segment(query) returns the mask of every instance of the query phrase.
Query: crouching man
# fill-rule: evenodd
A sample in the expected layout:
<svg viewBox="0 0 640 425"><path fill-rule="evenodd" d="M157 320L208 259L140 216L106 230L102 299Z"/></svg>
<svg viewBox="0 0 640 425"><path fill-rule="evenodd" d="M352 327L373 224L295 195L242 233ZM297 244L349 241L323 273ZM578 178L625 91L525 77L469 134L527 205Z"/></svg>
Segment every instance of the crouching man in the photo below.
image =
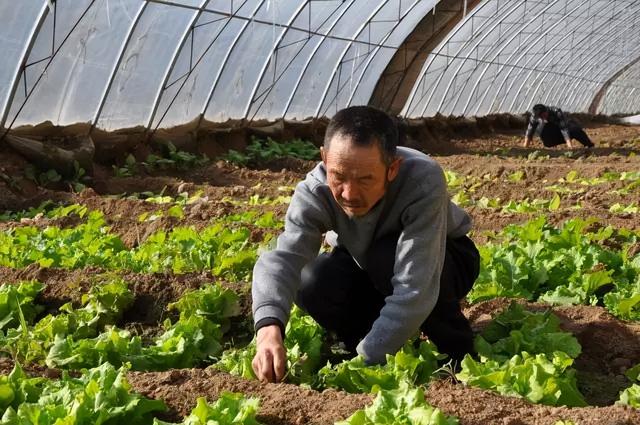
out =
<svg viewBox="0 0 640 425"><path fill-rule="evenodd" d="M466 235L471 227L470 217L450 201L443 172L439 165L427 155L408 148L398 147L398 130L394 121L383 112L370 107L356 106L339 111L329 123L321 150L322 161L297 186L286 215L284 232L278 237L276 249L261 255L255 266L252 285L253 311L257 336L257 353L253 361L254 372L263 381L280 381L285 374L286 355L283 343L284 330L293 301L326 329L334 332L348 349L363 356L368 364L385 363L385 354L394 354L420 329L437 345L439 350L458 360L473 349L473 335L468 321L461 311L460 301L470 290L479 272L479 254L473 242ZM318 255L324 234L333 251Z"/></svg>

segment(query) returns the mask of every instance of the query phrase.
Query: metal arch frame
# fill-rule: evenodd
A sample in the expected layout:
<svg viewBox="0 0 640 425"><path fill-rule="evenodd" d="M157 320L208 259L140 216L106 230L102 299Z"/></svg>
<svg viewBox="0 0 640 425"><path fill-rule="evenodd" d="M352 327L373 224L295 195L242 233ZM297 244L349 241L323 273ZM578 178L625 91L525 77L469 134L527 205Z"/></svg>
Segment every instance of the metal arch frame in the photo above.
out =
<svg viewBox="0 0 640 425"><path fill-rule="evenodd" d="M255 83L250 96L243 113L243 119L247 120L249 112L254 101L254 98L266 74L266 72L273 56L285 36L290 30L293 23L307 6L311 7L311 0L305 0L298 8L288 21L285 28L282 29L278 38L274 43L273 48L264 62L258 78Z"/></svg>
<svg viewBox="0 0 640 425"><path fill-rule="evenodd" d="M535 70L537 69L538 64L553 52L547 61L547 65L551 63L556 58L562 53L557 50L554 51L549 51L537 61L533 69L529 69L529 76ZM536 98L544 79L544 78L549 72L540 71L539 75L534 80L534 84L536 88L533 94L532 98ZM526 77L523 81L519 88L516 96L512 100L510 109L513 110L517 101L520 100L522 104L522 99L519 99L520 94L525 83L529 77ZM575 45L578 46L582 46L587 40L591 40L589 32ZM566 65L563 70L559 72L564 77L569 65ZM559 78L554 80L551 88L553 89L560 79ZM605 37L605 34L601 34L596 40L600 40ZM511 84L510 87L515 83L515 79ZM501 101L500 108L502 105Z"/></svg>
<svg viewBox="0 0 640 425"><path fill-rule="evenodd" d="M592 98L594 94L588 95L586 91L577 97L574 90L574 96L570 99L576 99L573 101L577 104L587 101L587 96ZM620 57L616 62L616 67L622 67L624 62L627 62L628 57ZM640 44L638 47L630 52L633 56L635 56L640 53ZM640 38L640 29L639 27L638 32L637 38ZM601 86L603 82L593 82ZM599 72L598 76L602 76L603 72ZM590 68L593 68L593 64Z"/></svg>
<svg viewBox="0 0 640 425"><path fill-rule="evenodd" d="M544 20L529 34L524 41L520 40L517 49L510 53L508 57L500 67L496 73L497 76L507 65L511 63L511 59L516 56L523 57L527 53L525 49L522 49L523 43L527 43L532 37L544 37L551 32L551 30L566 20L569 14L580 8L582 0L574 0L579 4L570 11L565 12L561 19L559 19L550 26L543 33L537 33L544 26ZM467 110L472 101L473 95L476 91L482 79L490 67L488 63L484 68L477 79L462 110L462 116L466 115ZM521 32L513 35L510 39L503 43L494 53L490 61L494 61L510 44L514 39L522 34ZM488 85L478 103L482 103L492 85ZM454 110L462 96L461 90L453 106ZM479 64L476 69L480 66Z"/></svg>
<svg viewBox="0 0 640 425"><path fill-rule="evenodd" d="M568 91L578 87L578 80L574 80L576 81L570 83L568 87L563 91L566 93L570 93L569 98L569 102L573 102L577 104L581 103L585 97L587 93L586 91L579 95L575 92ZM615 63L620 65L614 66L609 66L606 71L604 70L598 73L598 77L603 75L603 72L607 72L608 76L614 75L619 70L625 68L622 65L623 62L627 64L629 63L627 58L628 54L620 57L619 57ZM597 81L601 88L606 82L606 79L604 82ZM612 37L612 40L614 43L617 38L617 34ZM589 74L581 69L581 74ZM593 65L589 67L589 70L593 69ZM634 23L634 27L637 22L637 19ZM591 97L595 96L596 91ZM636 39L639 38L637 34ZM623 9L627 11L627 8Z"/></svg>
<svg viewBox="0 0 640 425"><path fill-rule="evenodd" d="M596 49L596 52L606 51L612 43L611 40L617 36L625 28L619 28L624 24L629 23L629 19L619 20L596 40L605 40L605 42ZM583 75L588 75L587 69L583 69L590 59L584 57L579 62L580 66L576 69L581 70L575 75L568 75L564 78L568 79L567 86L564 90L560 90L561 93L566 93L569 86L574 87L578 81L584 79ZM558 83L558 81L554 81L549 92L545 94L544 102L550 101L550 97ZM622 14L627 14L630 8L629 3L627 7L615 14L612 18L615 19ZM584 51L586 40L593 41L593 39L591 38L585 37L581 42L578 51ZM567 73L571 67L571 62L566 62L564 67L561 73ZM534 96L537 95L541 82L534 93ZM635 15L629 12L629 18L633 19ZM587 68L592 69L594 64L593 64ZM566 105L571 105L568 101Z"/></svg>
<svg viewBox="0 0 640 425"><path fill-rule="evenodd" d="M335 65L332 71L327 74L331 76L323 91L319 102L315 112L313 115L317 118L319 115L329 90L335 78L337 70L339 69L348 50L353 46L354 42L357 38L371 22L378 13L390 0L381 0L378 5L358 29L353 37L351 37L351 40L343 50L335 64Z"/></svg>
<svg viewBox="0 0 640 425"><path fill-rule="evenodd" d="M640 67L637 61L634 66L628 70L628 74L619 79L623 81L632 80L638 81L640 74ZM633 87L629 92L625 101L621 102L620 111L631 110L632 106L635 103L631 100L637 99L630 94L636 91L637 87ZM618 85L612 84L613 88L619 90L623 89Z"/></svg>
<svg viewBox="0 0 640 425"><path fill-rule="evenodd" d="M100 99L90 130L90 134L94 130L97 125L99 119L114 81L118 70L123 59L129 43L137 26L149 3L149 2L144 1L140 6L133 21L132 22L126 37L122 45L118 58L113 67L107 84Z"/></svg>
<svg viewBox="0 0 640 425"><path fill-rule="evenodd" d="M458 24L466 19L467 10L473 10L482 4L482 0L435 0L428 3L431 7L429 13L423 15L421 19L399 45L381 73L376 74L375 84L367 103L378 107L394 115L400 114L431 52L455 29ZM442 7L447 9L441 14Z"/></svg>
<svg viewBox="0 0 640 425"><path fill-rule="evenodd" d="M360 84L369 67L377 55L381 47L382 46L377 46L369 57L365 66L357 80L355 85L356 89L352 91L352 92L347 101L347 106L351 106L351 103ZM398 22L394 26L392 30L386 35L382 41L382 44L388 40L398 27L400 23L407 15L409 11L414 9L422 0L415 0L411 6ZM424 17L433 10L434 10L437 4L438 3L434 3L432 7L427 10L426 11L416 25L417 26ZM368 99L371 99L372 92ZM414 30L412 29L410 33Z"/></svg>
<svg viewBox="0 0 640 425"><path fill-rule="evenodd" d="M578 87L579 79L575 78L569 83L562 93L569 93L568 98L568 103L573 106L575 104L577 105L579 101L581 102L587 92L585 91L579 96L575 90ZM628 63L628 56L621 56L616 59L614 63L616 65L607 67L606 71L604 70L597 73L596 80L594 83L601 85L607 81L599 81L599 80L605 71L608 75L623 67L622 63ZM607 61L605 60L598 63L594 62L585 70L580 73L589 75L591 70L592 70L597 66ZM618 37L614 37L611 42L616 44ZM640 34L640 28L638 28L638 34ZM593 97L593 93L589 96ZM638 49L631 51L634 52Z"/></svg>
<svg viewBox="0 0 640 425"><path fill-rule="evenodd" d="M147 132L151 127L155 118L165 87L174 69L180 54L190 33L193 34L194 29L194 25L203 13L210 1L211 0L201 0L199 9L193 16L190 22L186 27L181 39L181 40L177 46L169 66L166 71L162 82L157 91L146 129Z"/></svg>
<svg viewBox="0 0 640 425"><path fill-rule="evenodd" d="M619 108L623 111L634 111L631 113L634 113L640 110L640 103L637 102L638 97L634 96L634 95L637 89L636 87L635 87L630 90L629 91L626 102L624 103L625 107L626 108ZM636 103L633 103L632 99L636 99ZM639 105L634 107L633 105ZM634 108L636 109L631 109ZM628 112L623 112L626 113Z"/></svg>
<svg viewBox="0 0 640 425"><path fill-rule="evenodd" d="M589 75L589 71L593 69L596 65L600 65L602 62L594 62L586 68L585 67L588 61L588 58L581 60L579 69L582 70L575 76L568 77L569 81L564 90L559 90L558 95L562 93L563 95L576 87L579 81L583 79L582 75ZM610 45L615 44L615 40L620 33L625 30L624 28L618 29L623 21L620 22L612 27L613 31L608 31L606 34L610 41L601 46L597 51L598 52L609 50ZM569 105L573 105L574 99L572 95L567 103ZM545 97L545 103L550 97L551 90ZM568 62L565 68L565 72L572 65ZM630 14L631 17L635 17L636 20L639 19L637 15ZM605 83L594 80L593 83ZM620 69L615 67L609 67L609 69ZM598 58L598 55L594 56ZM619 63L620 61L615 62Z"/></svg>
<svg viewBox="0 0 640 425"><path fill-rule="evenodd" d="M420 71L420 75L413 86L401 111L400 114L406 116L410 114L412 110L416 109L417 104L412 107L410 106L413 102L418 91L418 88L423 82L428 70L435 59L449 42L466 24L470 20L474 19L476 13L488 6L491 2L486 0L484 3L480 3L473 13L471 13L462 18L455 28L445 36L439 44L438 51L430 53ZM489 22L489 18L485 22ZM424 97L424 92L421 96Z"/></svg>
<svg viewBox="0 0 640 425"><path fill-rule="evenodd" d="M488 0L483 3L479 4L475 10L460 21L457 25L439 44L437 51L432 51L426 61L420 73L420 75L413 87L408 97L404 106L401 111L401 115L408 116L411 112L417 108L417 103L412 108L411 105L416 97L418 88L423 82L428 71L436 57L439 56L443 49L458 32L465 27L468 21L474 20L476 14L492 3L491 0ZM487 18L482 24L480 28L485 28L483 27L493 20ZM459 51L472 40L466 40L460 47ZM424 93L422 93L420 100L424 97Z"/></svg>
<svg viewBox="0 0 640 425"><path fill-rule="evenodd" d="M490 104L489 109L490 112L499 112L505 99L501 100L497 110L493 108L497 101L500 93L502 89L509 79L511 75L521 61L526 55L524 51L519 58L515 62L515 66L512 67L504 78L496 91L493 99ZM534 68L546 57L553 51L555 51L557 56L558 52L554 49L565 41L561 39L552 46L544 55L537 59L533 68ZM522 66L515 78L509 85L507 92L512 88L517 79L523 72L526 68L526 66ZM487 91L477 106L474 112L477 115L488 93ZM607 7L607 3L603 7ZM529 61L526 62L528 65Z"/></svg>
<svg viewBox="0 0 640 425"><path fill-rule="evenodd" d="M477 39L475 45L466 55L458 66L454 73L454 77L450 79L448 84L437 108L438 111L442 113L442 109L452 87L463 66L468 62L474 50L477 50L478 46L491 34L493 33L494 26L491 31L487 32L481 37ZM515 35L511 36L511 40L520 33L517 29L523 25L526 26L534 22L548 10L563 0L552 0L541 10L527 22L522 25L514 22L508 30L509 32L513 31ZM459 98L459 96L455 100L451 108L452 113L454 111ZM466 87L467 81L465 81L462 87ZM526 14L526 9L521 13ZM461 89L459 95L463 94ZM511 15L512 11L507 16ZM425 106L425 112L426 110L426 104Z"/></svg>
<svg viewBox="0 0 640 425"><path fill-rule="evenodd" d="M516 82L525 71L529 71L526 78L522 79L522 83L512 101L510 106L507 110L513 111L514 107L522 88L531 75L545 59L550 56L550 58L545 66L549 64L551 60L557 57L561 52L555 49L566 40L560 40L552 46L552 48L547 50L547 52L536 60L531 67L523 66L518 72L514 79L509 83L506 92L509 93ZM509 78L514 67L505 78L500 86L493 99L491 105L496 105L500 91ZM495 109L491 106L491 110L501 111L506 98L503 98L498 105L497 109ZM547 75L541 69L539 74L534 80L534 85L542 75ZM586 35L577 43L580 44L590 36ZM526 64L530 64L529 60Z"/></svg>
<svg viewBox="0 0 640 425"><path fill-rule="evenodd" d="M12 121L6 129L2 136L0 136L1 141L8 133L18 117L28 102L28 101L45 74L46 74L49 67L69 38L86 15L93 7L96 1L97 0L90 0L89 4L84 10L78 19L74 23L69 31L64 37L56 49L55 44L52 45L52 52L47 61L40 75L33 84L31 88L26 95L22 104L18 109ZM56 12L54 8L54 18ZM55 42L55 37L53 39Z"/></svg>
<svg viewBox="0 0 640 425"><path fill-rule="evenodd" d="M16 68L10 87L7 99L4 106L2 115L0 117L0 128L3 128L8 117L20 80L20 76L24 72L26 63L33 48L37 38L49 12L50 6L48 0L44 0L42 7L39 13L37 22L33 27L27 45L22 53L20 62Z"/></svg>
<svg viewBox="0 0 640 425"><path fill-rule="evenodd" d="M602 77L614 75L617 70L624 68L625 64L628 64L630 57L636 57L640 49L640 48L633 49L617 59L614 67L609 67L605 70L600 71L597 75L598 77ZM569 99L577 104L583 102L588 92L584 92L578 96L578 92L574 90L571 95ZM640 40L640 26L638 26L636 33L636 40ZM577 87L577 82L573 82L570 86ZM595 63L589 67L589 70L594 69ZM598 82L600 87L607 81ZM636 22L640 22L640 17ZM589 97L593 98L593 94ZM607 72L606 75L603 73Z"/></svg>
<svg viewBox="0 0 640 425"><path fill-rule="evenodd" d="M627 111L631 110L634 111L634 112L638 110L638 109L633 110L631 109L633 104L632 99L637 99L634 95L637 88L633 87L635 88L630 89L626 95L626 98L623 103L624 104ZM626 110L624 108L620 108L621 112L622 111ZM615 108L613 113L616 113ZM622 112L625 113L627 112Z"/></svg>
<svg viewBox="0 0 640 425"><path fill-rule="evenodd" d="M286 101L282 115L283 119L285 117L289 109L297 91L307 70L320 47L321 47L327 38L328 33L338 24L349 9L359 1L357 0L350 0L350 2L338 16L330 26L327 31L327 35L323 35L311 52L298 76L297 80L292 89L288 99Z"/></svg>
<svg viewBox="0 0 640 425"><path fill-rule="evenodd" d="M289 67L311 40L311 36L302 42L302 45L288 62L285 68L278 76L273 83L260 94L257 98L262 98L255 110L251 119L253 120L259 111L269 95L274 89L276 84L284 75ZM298 74L298 78L294 86L294 90L287 100L286 109L281 116L284 117L288 108L289 103L293 98L293 93L298 86L311 61L313 56L323 41L328 38L326 34L321 36L321 40L316 45L308 58L305 62L302 72ZM350 2L337 17L334 22L330 25L329 30L335 27L345 13L357 0L350 0ZM333 14L340 8L337 8L319 25L321 26L328 23Z"/></svg>
<svg viewBox="0 0 640 425"><path fill-rule="evenodd" d="M637 89L638 88L633 88L630 92L630 97L633 98L637 99L637 97L633 96L633 95ZM634 112L632 113L638 113L636 112L640 111L640 105L637 102L636 105L639 105L639 106L634 107L637 109L633 109ZM628 108L631 108L633 104L631 103L630 102Z"/></svg>
<svg viewBox="0 0 640 425"><path fill-rule="evenodd" d="M630 108L636 108L632 111L636 112L640 110L640 103L638 97L633 96L632 93L635 93L638 88L637 84L636 86L632 88L629 92L629 99L626 103L622 103L627 110L633 110ZM633 77L634 81L638 81L640 74L640 66L636 65L635 70ZM632 106L636 104L638 106Z"/></svg>
<svg viewBox="0 0 640 425"><path fill-rule="evenodd" d="M360 74L355 83L355 89L351 93L347 101L347 106L350 106L359 85L368 68L382 46L378 44L371 52L367 53L368 57ZM414 0L413 3L394 25L392 29L385 35L381 41L382 45L388 40L398 27L402 21L408 14L411 11L422 1L420 0ZM345 82L342 87L338 87L338 92L331 101L336 99L339 93L341 93L346 84ZM425 14L429 13L433 8L432 6ZM328 107L324 109L326 114Z"/></svg>
<svg viewBox="0 0 640 425"><path fill-rule="evenodd" d="M561 53L559 50L550 50L537 60L533 67L528 70L529 71L527 77L523 79L521 84L512 100L508 110L514 111L515 105L518 100L520 100L522 104L522 99L520 99L520 95L525 84L529 79L529 76L538 69L539 64L549 56L550 56L547 61L545 67L554 59L558 57ZM534 80L534 86L538 80L539 81L533 94L532 98L536 97L545 75L546 76L550 73L540 70L539 74ZM575 45L580 46L586 41L590 39L590 34L588 33ZM517 80L517 77L510 84L507 90L509 92ZM504 101L503 99L498 107L501 111ZM559 73L562 74L567 70L568 65ZM553 84L552 89L556 85L559 79L556 79ZM524 69L522 69L516 77L523 73ZM597 40L603 39L604 35L601 35Z"/></svg>
<svg viewBox="0 0 640 425"><path fill-rule="evenodd" d="M197 127L199 127L204 119L206 112L213 97L213 95L223 73L229 60L230 56L239 40L243 35L255 16L265 3L268 0L261 0L253 11L252 11L250 19L245 21L242 28L240 30L235 36L228 49L223 60L209 92L205 104L199 117Z"/></svg>
<svg viewBox="0 0 640 425"><path fill-rule="evenodd" d="M226 20L225 24L222 27L211 42L193 65L186 76L183 80L175 94L172 99L169 105L162 115L157 124L154 131L158 128L160 124L165 117L173 103L177 98L181 92L191 74L204 58L213 45L218 39L221 34L227 27L231 21L231 17L221 18ZM244 0L242 4L240 5L238 10L244 6L248 0ZM219 14L219 12L210 12L214 14ZM207 9L203 9L203 12L208 11Z"/></svg>
<svg viewBox="0 0 640 425"><path fill-rule="evenodd" d="M464 43L453 56L459 59L458 56L462 51L462 50L470 45L474 46L469 50L472 51L477 48L478 44L487 37L488 34L493 32L495 28L502 24L505 17L509 16L523 4L519 2L512 2L511 6L501 15L499 19L488 19L487 21L491 23L486 34L479 39L474 38L472 33L469 40ZM423 117L436 91L444 77L446 72L454 61L450 61L440 73L436 81L433 85L430 93L423 105L420 116ZM440 110L445 97L451 85L453 80L457 74L457 72L450 80L440 103L436 110ZM470 53L466 55L465 62L470 57ZM424 74L426 76L426 68ZM424 95L420 100L424 99ZM559 0L552 0L555 2Z"/></svg>
<svg viewBox="0 0 640 425"><path fill-rule="evenodd" d="M608 78L600 87L593 97L589 106L588 111L589 113L593 113L602 99L607 90L617 81L625 78L633 73L633 69L640 61L640 57L637 57L628 63L623 67Z"/></svg>

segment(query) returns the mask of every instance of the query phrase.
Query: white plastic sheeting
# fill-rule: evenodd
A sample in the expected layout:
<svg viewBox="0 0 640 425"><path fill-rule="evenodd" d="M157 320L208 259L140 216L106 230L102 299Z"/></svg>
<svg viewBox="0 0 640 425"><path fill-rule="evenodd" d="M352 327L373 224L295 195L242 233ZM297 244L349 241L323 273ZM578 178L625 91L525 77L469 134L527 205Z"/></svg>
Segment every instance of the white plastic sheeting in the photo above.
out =
<svg viewBox="0 0 640 425"><path fill-rule="evenodd" d="M58 0L26 0L19 2L0 0L0 34L9 42L1 46L10 65L0 72L0 96L5 126L32 124L49 120L58 125L86 122L107 130L140 126L151 128L174 126L196 120L304 118L326 115L348 105L367 103L378 79L391 57L417 24L437 4L436 0Z"/></svg>
<svg viewBox="0 0 640 425"><path fill-rule="evenodd" d="M622 113L636 113L640 112L640 88L638 84L640 80L640 60L639 60L622 73L616 80L614 84L606 91L597 111L599 113L609 115ZM640 124L640 115L630 118L632 123Z"/></svg>
<svg viewBox="0 0 640 425"><path fill-rule="evenodd" d="M422 70L421 75L403 110L403 114L410 117L430 116L439 113L446 115L480 115L503 112L519 113L525 111L537 102L559 106L568 111L587 112L596 93L616 72L640 56L640 2L632 0L561 0L517 1L489 0L483 2L468 15L429 56ZM616 101L607 101L606 112L611 113L630 113L638 111L638 103L620 101L620 97L639 85L637 72L634 77L612 83L609 90Z"/></svg>
<svg viewBox="0 0 640 425"><path fill-rule="evenodd" d="M425 16L439 7L436 0L0 0L0 126L9 127L50 121L58 125L86 123L108 130L139 126L150 129L173 126L204 119L217 122L233 119L300 119L331 115L344 106L368 103L381 75L397 50ZM637 113L640 65L628 66L640 56L640 2L629 0L484 0L464 17L429 55L402 114L411 118L437 114L476 115L498 112L522 112L536 102L555 104L569 111L586 111L599 89L608 87L598 111L606 113Z"/></svg>

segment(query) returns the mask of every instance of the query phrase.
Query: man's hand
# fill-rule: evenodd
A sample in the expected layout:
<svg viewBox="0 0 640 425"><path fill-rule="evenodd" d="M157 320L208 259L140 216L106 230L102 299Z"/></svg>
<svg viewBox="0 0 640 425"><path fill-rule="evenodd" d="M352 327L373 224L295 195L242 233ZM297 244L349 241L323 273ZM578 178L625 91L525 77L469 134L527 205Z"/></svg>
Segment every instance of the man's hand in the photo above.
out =
<svg viewBox="0 0 640 425"><path fill-rule="evenodd" d="M253 369L258 379L263 382L278 382L284 379L286 363L286 351L284 346L280 329L278 325L268 325L259 329L257 333L257 351L252 363Z"/></svg>

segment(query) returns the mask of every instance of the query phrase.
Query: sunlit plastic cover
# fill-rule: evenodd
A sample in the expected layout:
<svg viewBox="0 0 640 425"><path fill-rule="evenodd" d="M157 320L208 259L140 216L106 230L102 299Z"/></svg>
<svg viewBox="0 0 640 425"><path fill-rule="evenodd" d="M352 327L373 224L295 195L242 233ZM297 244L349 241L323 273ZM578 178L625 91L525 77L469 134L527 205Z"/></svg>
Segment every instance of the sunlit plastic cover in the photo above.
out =
<svg viewBox="0 0 640 425"><path fill-rule="evenodd" d="M490 0L482 2L453 29L439 46L432 51L425 63L420 77L404 107L403 114L410 117L432 116L438 113L445 115L480 115L503 112L521 113L537 103L556 105L568 111L587 112L599 90L621 69L640 57L640 2L631 0L613 1L584 0L540 1L517 1ZM605 101L598 112L610 113L632 113L639 111L638 98L632 94L639 85L637 65L623 76L610 83Z"/></svg>
<svg viewBox="0 0 640 425"><path fill-rule="evenodd" d="M106 130L135 127L152 129L202 121L297 119L329 116L345 106L368 103L379 80L392 57L421 20L440 5L434 0L0 0L0 125L6 128L49 121L57 125L87 123ZM640 2L583 0L514 1L485 0L467 13L428 57L402 112L405 116L418 117L440 114L479 115L495 112L522 112L535 103L556 104L569 111L587 111L599 89L607 87L598 112L619 113L638 111L639 66L630 66L640 55Z"/></svg>
<svg viewBox="0 0 640 425"><path fill-rule="evenodd" d="M395 52L416 25L433 7L435 0L243 0L58 0L54 2L44 0L0 1L0 33L2 37L3 66L0 71L0 103L5 127L37 123L49 120L56 124L88 123L107 130L140 126L148 128L167 127L204 119L218 122L230 119L301 119L332 114L346 105L367 103L380 75Z"/></svg>

